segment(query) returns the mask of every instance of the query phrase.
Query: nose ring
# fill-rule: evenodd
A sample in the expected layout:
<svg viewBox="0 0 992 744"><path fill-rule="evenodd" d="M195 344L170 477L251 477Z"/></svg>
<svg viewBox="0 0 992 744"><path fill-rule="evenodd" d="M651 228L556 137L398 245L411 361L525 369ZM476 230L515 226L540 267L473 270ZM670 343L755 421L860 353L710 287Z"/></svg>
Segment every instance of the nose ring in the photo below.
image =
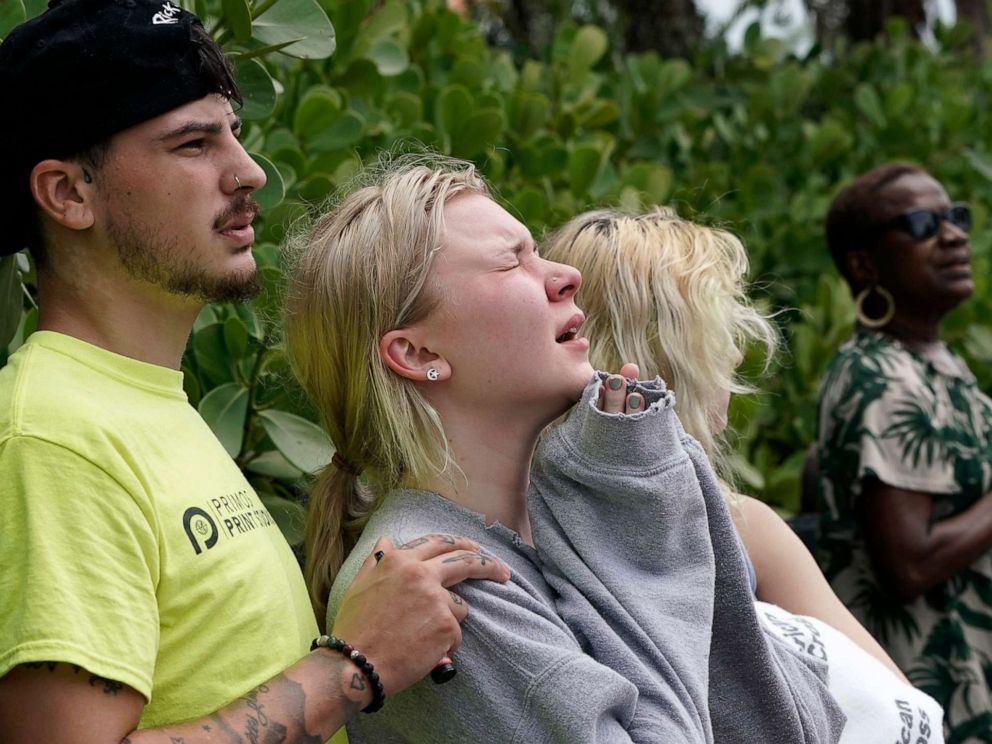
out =
<svg viewBox="0 0 992 744"><path fill-rule="evenodd" d="M238 176L234 174L234 180L236 184L238 190L242 190L243 186Z"/></svg>

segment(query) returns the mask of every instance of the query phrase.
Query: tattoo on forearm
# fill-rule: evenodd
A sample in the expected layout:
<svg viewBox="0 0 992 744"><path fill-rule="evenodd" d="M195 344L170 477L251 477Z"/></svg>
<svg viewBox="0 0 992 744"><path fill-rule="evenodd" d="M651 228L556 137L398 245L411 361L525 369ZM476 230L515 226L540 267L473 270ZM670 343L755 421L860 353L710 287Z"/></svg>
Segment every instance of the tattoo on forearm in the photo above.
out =
<svg viewBox="0 0 992 744"><path fill-rule="evenodd" d="M456 605L462 605L463 601L461 597L454 592L449 590L449 594L453 603Z"/></svg>
<svg viewBox="0 0 992 744"><path fill-rule="evenodd" d="M266 685L261 685L244 698L246 705L250 712L247 716L245 734L251 744L259 744L262 740L259 736L263 728L266 729L266 742L271 740L271 730L268 730L270 720L264 711L265 706L258 701L258 695L270 691ZM282 741L284 738L273 741ZM286 728L282 727L284 734Z"/></svg>
<svg viewBox="0 0 992 744"><path fill-rule="evenodd" d="M218 729L221 732L227 736L227 741L233 744L243 744L243 741L239 734L231 728L221 715L220 713L215 713L210 716L210 719Z"/></svg>
<svg viewBox="0 0 992 744"><path fill-rule="evenodd" d="M212 725L202 724L202 730L222 735L217 741L233 744L323 744L323 738L309 733L306 729L305 712L306 692L300 684L281 675L241 698L241 707L228 708L209 717ZM242 728L241 734L232 727ZM237 724L234 720L241 720L244 724ZM285 718L281 722L275 718Z"/></svg>
<svg viewBox="0 0 992 744"><path fill-rule="evenodd" d="M185 744L185 737L170 736L170 744Z"/></svg>

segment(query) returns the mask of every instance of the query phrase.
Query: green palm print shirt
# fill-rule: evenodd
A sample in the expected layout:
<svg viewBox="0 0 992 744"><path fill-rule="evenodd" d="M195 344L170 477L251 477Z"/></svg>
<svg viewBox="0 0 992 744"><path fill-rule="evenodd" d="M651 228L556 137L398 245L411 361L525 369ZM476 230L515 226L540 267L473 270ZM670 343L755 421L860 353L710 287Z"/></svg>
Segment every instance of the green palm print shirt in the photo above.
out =
<svg viewBox="0 0 992 744"><path fill-rule="evenodd" d="M859 518L859 499L865 479L874 478L893 487L932 494L934 522L961 512L992 489L992 401L978 389L975 378L963 361L938 342L922 350L911 348L882 333L861 329L838 350L826 374L819 405L819 450L821 534L818 547L821 566L839 597L881 643L914 684L943 705L948 742L992 742L992 552L987 553L962 572L909 603L902 603L880 588L867 554Z"/></svg>

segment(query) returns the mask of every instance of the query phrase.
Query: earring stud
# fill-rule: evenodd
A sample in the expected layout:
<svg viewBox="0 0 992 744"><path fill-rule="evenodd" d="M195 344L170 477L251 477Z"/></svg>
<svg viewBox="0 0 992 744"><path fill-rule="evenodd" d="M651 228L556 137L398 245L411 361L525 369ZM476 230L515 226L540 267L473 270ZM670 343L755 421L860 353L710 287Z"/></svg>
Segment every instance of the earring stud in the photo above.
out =
<svg viewBox="0 0 992 744"><path fill-rule="evenodd" d="M439 379L439 370L435 368L429 368L426 374L426 378L431 381L435 381Z"/></svg>

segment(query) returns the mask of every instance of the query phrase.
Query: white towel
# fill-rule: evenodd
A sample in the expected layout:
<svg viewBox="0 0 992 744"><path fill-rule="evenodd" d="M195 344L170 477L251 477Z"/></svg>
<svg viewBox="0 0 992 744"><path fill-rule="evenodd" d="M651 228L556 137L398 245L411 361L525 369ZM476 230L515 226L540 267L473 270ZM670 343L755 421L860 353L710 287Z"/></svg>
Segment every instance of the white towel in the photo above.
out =
<svg viewBox="0 0 992 744"><path fill-rule="evenodd" d="M943 727L943 710L934 699L900 679L883 664L852 641L847 636L821 621L810 617L793 615L779 607L759 601L755 603L758 615L770 635L783 642L799 655L809 655L827 662L829 671L828 688L848 718L839 744L877 744L881 742L910 742L914 744L944 744Z"/></svg>

